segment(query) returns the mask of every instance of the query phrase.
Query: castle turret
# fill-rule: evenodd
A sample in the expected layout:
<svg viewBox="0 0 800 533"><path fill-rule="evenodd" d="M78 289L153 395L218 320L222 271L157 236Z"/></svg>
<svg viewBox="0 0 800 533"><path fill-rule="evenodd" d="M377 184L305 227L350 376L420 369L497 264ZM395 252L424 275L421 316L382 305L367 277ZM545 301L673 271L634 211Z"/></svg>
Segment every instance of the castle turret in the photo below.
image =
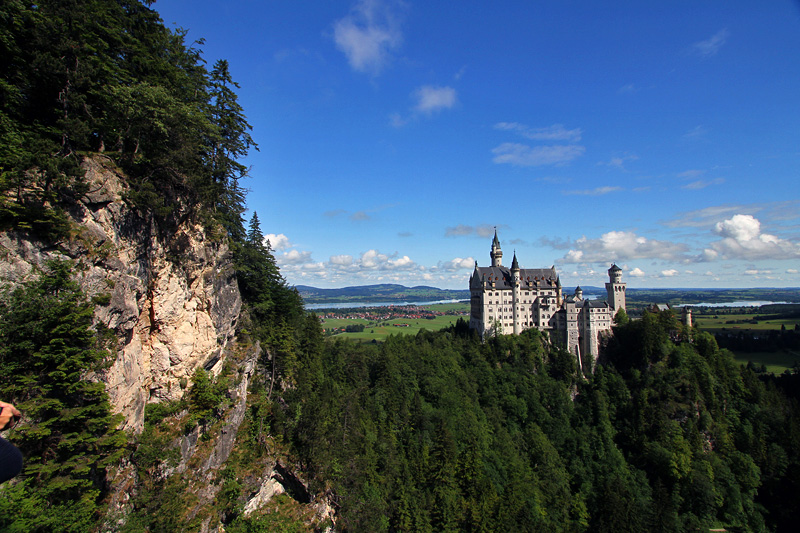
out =
<svg viewBox="0 0 800 533"><path fill-rule="evenodd" d="M495 228L495 233L493 241L491 247L490 258L491 256L491 267L498 267L502 266L502 256L503 254L501 249L499 240L497 236L497 232Z"/></svg>
<svg viewBox="0 0 800 533"><path fill-rule="evenodd" d="M520 274L520 269L515 252L514 254L511 268L512 280L512 306L513 328L514 334L517 335L521 333L522 329L520 318L520 283L521 279Z"/></svg>
<svg viewBox="0 0 800 533"><path fill-rule="evenodd" d="M576 300L582 300L583 298L583 291L581 287L579 286L577 286L574 294Z"/></svg>
<svg viewBox="0 0 800 533"><path fill-rule="evenodd" d="M560 275L556 280L556 289L557 305L560 307L562 303L562 285L560 281Z"/></svg>
<svg viewBox="0 0 800 533"><path fill-rule="evenodd" d="M612 308L616 311L620 309L625 309L626 305L625 293L626 285L622 280L622 269L615 264L612 264L608 271L609 281L605 284L606 286L608 298L608 302Z"/></svg>
<svg viewBox="0 0 800 533"><path fill-rule="evenodd" d="M692 328L692 309L688 306L684 306L682 312L682 318L683 324L687 327Z"/></svg>

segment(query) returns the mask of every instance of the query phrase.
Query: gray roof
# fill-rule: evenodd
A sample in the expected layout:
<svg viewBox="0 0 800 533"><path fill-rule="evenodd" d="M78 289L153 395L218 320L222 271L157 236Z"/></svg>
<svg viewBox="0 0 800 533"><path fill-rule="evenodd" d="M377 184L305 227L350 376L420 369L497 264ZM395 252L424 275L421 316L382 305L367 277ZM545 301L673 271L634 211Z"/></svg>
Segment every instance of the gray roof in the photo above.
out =
<svg viewBox="0 0 800 533"><path fill-rule="evenodd" d="M500 267L476 267L470 281L470 287L481 287L483 282L490 286L493 280L495 283L495 288L500 289L509 289L512 287L513 275L508 267L502 266ZM520 270L521 289L531 288L557 287L558 275L554 268L533 269L528 268Z"/></svg>

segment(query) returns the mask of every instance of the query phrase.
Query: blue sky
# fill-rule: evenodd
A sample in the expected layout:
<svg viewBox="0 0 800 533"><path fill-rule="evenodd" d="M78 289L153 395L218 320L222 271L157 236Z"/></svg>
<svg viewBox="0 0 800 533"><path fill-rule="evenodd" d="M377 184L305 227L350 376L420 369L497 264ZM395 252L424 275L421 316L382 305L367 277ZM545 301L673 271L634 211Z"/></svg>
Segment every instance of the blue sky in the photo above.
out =
<svg viewBox="0 0 800 533"><path fill-rule="evenodd" d="M630 287L800 287L800 2L702 1L627 2L551 1L256 1L160 0L154 5L168 26L188 29L188 41L202 39L205 60L227 59L260 152L249 155L248 206L257 212L287 281L330 288L378 283L464 288L475 262L487 266L491 237L496 226L508 265L515 251L522 267L557 267L564 285L602 285L611 261L619 264Z"/></svg>

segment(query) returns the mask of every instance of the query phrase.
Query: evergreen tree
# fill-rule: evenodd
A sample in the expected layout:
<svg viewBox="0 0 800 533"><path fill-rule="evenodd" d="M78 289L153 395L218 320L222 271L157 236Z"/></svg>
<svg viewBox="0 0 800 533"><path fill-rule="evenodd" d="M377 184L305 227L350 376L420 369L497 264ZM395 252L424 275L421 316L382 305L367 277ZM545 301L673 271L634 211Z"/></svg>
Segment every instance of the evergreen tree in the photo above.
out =
<svg viewBox="0 0 800 533"><path fill-rule="evenodd" d="M26 458L20 484L0 506L0 526L19 531L88 531L97 519L97 512L104 494L106 468L119 460L126 440L124 433L116 429L121 419L112 414L104 384L90 377L101 369L111 355L103 348L91 327L93 308L70 277L70 264L66 262L51 262L39 278L5 295L0 302L0 396L17 404L24 415L23 423L11 434Z"/></svg>

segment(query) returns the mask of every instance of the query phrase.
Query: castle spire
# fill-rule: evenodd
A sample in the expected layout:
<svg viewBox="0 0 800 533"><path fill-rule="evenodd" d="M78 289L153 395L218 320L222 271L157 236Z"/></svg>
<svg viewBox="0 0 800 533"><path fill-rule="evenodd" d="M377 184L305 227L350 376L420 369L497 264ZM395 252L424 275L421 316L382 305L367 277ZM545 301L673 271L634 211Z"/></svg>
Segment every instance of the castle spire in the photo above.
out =
<svg viewBox="0 0 800 533"><path fill-rule="evenodd" d="M503 254L500 246L500 242L497 235L497 231L495 226L495 232L493 242L492 242L490 255L492 267L498 267L502 266L502 256Z"/></svg>

